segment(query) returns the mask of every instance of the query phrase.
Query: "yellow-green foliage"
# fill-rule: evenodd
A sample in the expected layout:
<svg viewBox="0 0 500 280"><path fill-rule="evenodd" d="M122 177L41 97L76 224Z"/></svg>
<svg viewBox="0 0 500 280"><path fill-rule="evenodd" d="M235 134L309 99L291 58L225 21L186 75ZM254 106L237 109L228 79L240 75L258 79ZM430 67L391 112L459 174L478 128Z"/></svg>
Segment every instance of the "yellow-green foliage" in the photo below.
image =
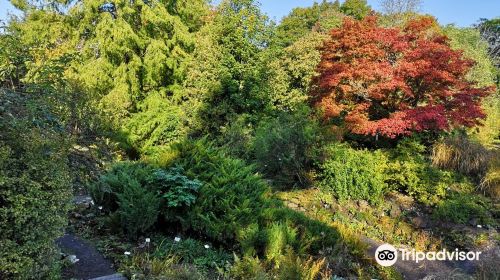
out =
<svg viewBox="0 0 500 280"><path fill-rule="evenodd" d="M315 73L316 67L320 60L320 53L318 49L327 37L326 35L316 32L311 32L290 46L283 50L281 55L277 56L269 65L270 71L270 93L269 100L271 108L284 111L295 110L307 101L309 88L311 84L311 79Z"/></svg>
<svg viewBox="0 0 500 280"><path fill-rule="evenodd" d="M489 195L496 200L500 199L500 150L492 151L492 157L489 164L489 168L486 174L483 178L480 185L480 190Z"/></svg>
<svg viewBox="0 0 500 280"><path fill-rule="evenodd" d="M245 256L242 258L240 258L235 255L235 260L234 264L231 269L230 273L233 278L237 280L266 280L271 278L266 272L264 267L261 262L257 257Z"/></svg>
<svg viewBox="0 0 500 280"><path fill-rule="evenodd" d="M321 170L320 185L323 189L329 191L336 197L341 200L354 199L363 199L374 203L378 203L387 189L385 181L385 170L387 166L387 160L384 154L379 151L372 152L367 150L355 150L345 145L335 144L327 147L325 154L326 159L320 166Z"/></svg>
<svg viewBox="0 0 500 280"><path fill-rule="evenodd" d="M479 142L487 147L493 147L500 144L500 92L498 92L486 98L483 103L483 108L487 116L482 125L478 127L473 131L472 136L473 138L478 140Z"/></svg>
<svg viewBox="0 0 500 280"><path fill-rule="evenodd" d="M451 221L464 224L468 222L472 219L476 219L479 224L488 224L490 225L495 223L493 218L488 213L487 209L488 205L485 199L479 196L472 194L457 193L444 200L439 202L433 212L433 216L443 221Z"/></svg>
<svg viewBox="0 0 500 280"><path fill-rule="evenodd" d="M467 75L467 79L473 82L479 87L490 86L495 85L495 80L498 70L495 68L494 63L488 54L488 43L482 40L479 31L473 28L460 28L450 25L443 29L444 33L449 37L452 48L462 50L465 57L472 60L476 63L471 69ZM500 135L500 98L498 91L491 96L484 99L483 104L483 108L487 116L482 125L472 130L473 137L478 140L484 145L489 146L498 143Z"/></svg>
<svg viewBox="0 0 500 280"><path fill-rule="evenodd" d="M450 37L450 44L452 48L462 50L465 57L474 60L476 64L471 69L467 75L467 79L476 83L478 87L490 86L495 84L495 74L496 72L492 61L488 54L488 46L487 42L483 41L478 30L473 28L459 28L452 25L448 25L443 30L446 36Z"/></svg>
<svg viewBox="0 0 500 280"><path fill-rule="evenodd" d="M121 268L124 273L129 279L146 280L161 280L165 279L188 280L200 280L209 279L200 271L198 271L196 267L185 265L180 263L180 257L175 255L159 256L151 256L146 253L140 253L142 254L135 255L129 260L124 263Z"/></svg>
<svg viewBox="0 0 500 280"><path fill-rule="evenodd" d="M53 274L55 261L59 258L54 243L54 239L63 234L63 229L66 224L71 192L71 179L67 159L67 154L70 143L61 132L61 123L53 117L43 98L36 98L32 95L24 95L0 90L0 199L1 203L0 212L0 279L52 279L57 276Z"/></svg>
<svg viewBox="0 0 500 280"><path fill-rule="evenodd" d="M305 260L294 254L292 250L288 250L282 257L281 265L278 269L277 276L276 278L282 280L302 280L329 279L329 277L321 277L321 273L323 268L325 264L325 259L315 260L312 258Z"/></svg>
<svg viewBox="0 0 500 280"><path fill-rule="evenodd" d="M230 271L230 276L235 279L267 280L268 279L291 280L305 280L330 279L330 273L325 270L326 260L322 259L316 260L311 257L305 260L294 253L293 250L288 249L280 255L280 265L274 266L270 269L266 271L265 267L266 263L257 258L246 256L242 258L235 256L235 262Z"/></svg>
<svg viewBox="0 0 500 280"><path fill-rule="evenodd" d="M390 161L388 165L386 182L388 183L390 189L397 190L408 194L412 196L420 202L427 204L435 204L446 195L446 191L453 183L452 173L440 170L436 167L432 166L431 162L425 157L425 153L426 147L415 138L409 138L401 141L396 148L390 152Z"/></svg>
<svg viewBox="0 0 500 280"><path fill-rule="evenodd" d="M184 112L181 107L169 100L166 100L160 93L156 92L151 94L139 105L140 112L136 113L133 118L123 125L123 132L126 134L131 145L146 155L155 155L159 149L164 149L168 144L179 141L187 134L184 124L185 116Z"/></svg>
<svg viewBox="0 0 500 280"><path fill-rule="evenodd" d="M294 228L281 223L273 223L267 230L266 234L267 240L266 248L265 253L266 259L272 261L279 267L281 260L281 258L284 254L286 249L291 249L287 246L295 245L297 241L297 232Z"/></svg>

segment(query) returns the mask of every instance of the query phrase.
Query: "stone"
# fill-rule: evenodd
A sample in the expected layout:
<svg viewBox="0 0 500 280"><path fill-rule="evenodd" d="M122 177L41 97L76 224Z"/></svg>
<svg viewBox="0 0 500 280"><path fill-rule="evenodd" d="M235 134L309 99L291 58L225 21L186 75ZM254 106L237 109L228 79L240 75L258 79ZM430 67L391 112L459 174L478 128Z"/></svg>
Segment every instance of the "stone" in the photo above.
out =
<svg viewBox="0 0 500 280"><path fill-rule="evenodd" d="M411 221L414 227L419 228L426 228L428 225L427 221L421 217L415 217L411 219Z"/></svg>
<svg viewBox="0 0 500 280"><path fill-rule="evenodd" d="M74 264L78 262L80 260L75 256L77 255L70 255L66 258L73 264Z"/></svg>

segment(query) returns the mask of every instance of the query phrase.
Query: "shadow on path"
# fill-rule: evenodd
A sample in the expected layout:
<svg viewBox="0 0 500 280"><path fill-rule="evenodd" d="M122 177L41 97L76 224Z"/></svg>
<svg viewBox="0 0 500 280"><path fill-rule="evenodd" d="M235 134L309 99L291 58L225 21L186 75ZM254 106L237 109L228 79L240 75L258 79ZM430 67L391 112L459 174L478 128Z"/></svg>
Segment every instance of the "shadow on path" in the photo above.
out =
<svg viewBox="0 0 500 280"><path fill-rule="evenodd" d="M64 253L71 255L76 255L78 261L72 265L68 266L63 273L63 279L72 279L85 280L108 275L113 275L115 271L111 262L103 257L96 249L96 248L87 242L71 234L67 234L56 240L56 243Z"/></svg>

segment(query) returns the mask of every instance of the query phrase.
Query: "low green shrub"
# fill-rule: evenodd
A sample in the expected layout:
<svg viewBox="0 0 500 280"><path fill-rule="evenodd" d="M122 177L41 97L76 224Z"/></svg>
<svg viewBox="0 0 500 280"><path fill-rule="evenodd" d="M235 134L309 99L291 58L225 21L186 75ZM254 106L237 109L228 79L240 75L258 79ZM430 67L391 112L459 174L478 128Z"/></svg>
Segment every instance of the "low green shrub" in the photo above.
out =
<svg viewBox="0 0 500 280"><path fill-rule="evenodd" d="M317 125L308 117L308 111L304 112L300 111L292 114L288 113L281 113L275 118L266 119L261 122L256 130L255 139L253 145L253 153L258 169L263 173L266 178L272 179L273 185L280 189L308 186L309 180L307 173L314 158L314 149L318 141L319 134Z"/></svg>
<svg viewBox="0 0 500 280"><path fill-rule="evenodd" d="M387 164L387 160L383 153L379 151L357 150L341 144L334 144L329 146L325 150L325 159L320 165L321 172L319 185L326 191L330 192L336 197L341 200L354 199L361 199L376 203L380 201L387 188L385 181L385 171Z"/></svg>
<svg viewBox="0 0 500 280"><path fill-rule="evenodd" d="M487 224L491 225L494 223L494 219L490 215L488 211L488 204L486 200L478 195L457 193L450 197L439 202L433 212L433 218L445 221L451 221L451 222L464 224L474 220L476 223L484 225Z"/></svg>
<svg viewBox="0 0 500 280"><path fill-rule="evenodd" d="M244 113L233 117L227 125L221 128L220 134L215 139L217 146L227 152L229 156L247 160L251 158L252 148L251 148L254 138L255 122L256 116Z"/></svg>
<svg viewBox="0 0 500 280"><path fill-rule="evenodd" d="M212 269L221 268L233 260L233 255L219 248L214 248L211 244L190 238L183 238L177 242L170 238L162 241L153 253L152 256L159 258L163 258L169 255L175 255L179 257L179 262L187 264L193 264L202 269Z"/></svg>
<svg viewBox="0 0 500 280"><path fill-rule="evenodd" d="M276 279L283 280L303 280L328 279L331 277L324 277L321 275L323 269L325 265L325 259L315 260L311 258L304 260L298 256L292 251L288 250L282 257L282 264L277 270Z"/></svg>
<svg viewBox="0 0 500 280"><path fill-rule="evenodd" d="M159 194L162 200L161 213L167 221L175 221L183 215L183 211L189 207L196 201L197 193L201 186L201 182L197 180L192 180L183 175L183 170L180 168L174 167L166 171L161 169L157 169L147 178L146 187L151 191Z"/></svg>
<svg viewBox="0 0 500 280"><path fill-rule="evenodd" d="M118 208L118 199L117 194L123 193L125 186L132 184L138 184L141 186L145 185L148 176L154 172L154 167L141 163L127 161L114 164L105 174L101 175L98 181L89 186L89 191L95 202L106 211L115 212Z"/></svg>
<svg viewBox="0 0 500 280"><path fill-rule="evenodd" d="M128 235L135 238L139 233L143 233L156 223L158 217L160 204L160 197L156 194L147 190L136 180L131 179L123 187L123 191L116 194L117 198L118 208L117 212L120 218L122 226Z"/></svg>
<svg viewBox="0 0 500 280"><path fill-rule="evenodd" d="M256 257L246 255L241 258L235 255L235 262L231 268L230 275L232 279L239 280L265 280L272 279L270 275L267 274L264 266L262 262Z"/></svg>
<svg viewBox="0 0 500 280"><path fill-rule="evenodd" d="M386 181L390 189L396 190L407 193L420 202L427 204L434 204L441 200L446 194L446 190L454 183L453 176L451 172L442 171L435 167L431 166L430 162L425 158L424 154L426 149L417 139L412 138L408 138L401 141L396 148L390 151L390 159L386 173Z"/></svg>
<svg viewBox="0 0 500 280"><path fill-rule="evenodd" d="M123 162L115 165L106 173L102 175L98 181L90 186L90 191L97 204L103 207L105 211L119 214L123 228L132 238L154 226L160 213L166 221L175 222L183 220L182 215L186 215L186 209L190 207L196 199L198 189L202 186L199 181L190 179L184 175L182 168L174 167L165 170L142 162Z"/></svg>
<svg viewBox="0 0 500 280"><path fill-rule="evenodd" d="M151 256L147 253L143 253L136 255L121 264L120 270L128 279L145 280L162 280L166 279L187 280L200 280L211 279L205 276L203 272L192 266L183 264L180 261L179 257L175 255L169 255L161 257Z"/></svg>
<svg viewBox="0 0 500 280"><path fill-rule="evenodd" d="M288 236L279 250L288 245L300 251L308 249L313 250L318 250L326 246L332 246L339 242L339 233L318 221L314 221L297 212L283 206L281 201L273 199L270 194L270 188L261 177L256 174L252 166L248 166L242 161L228 157L219 150L211 146L208 142L204 141L188 142L178 146L179 158L170 164L176 164L183 167L189 177L197 177L203 184L199 191L198 199L190 209L188 217L190 227L201 234L223 243L240 247L246 254L263 256L272 249L266 249L270 241L268 233L284 230L284 235ZM300 243L303 248L297 248L296 243ZM301 240L296 242L292 240Z"/></svg>
<svg viewBox="0 0 500 280"><path fill-rule="evenodd" d="M237 236L239 231L254 223L258 223L262 213L269 203L270 190L265 181L255 174L254 167L246 165L243 161L228 157L219 150L211 146L208 142L204 141L188 142L177 145L180 157L173 163L184 169L189 177L195 177L203 183L199 191L198 199L189 212L189 227L215 240L228 244L233 244L238 242Z"/></svg>
<svg viewBox="0 0 500 280"><path fill-rule="evenodd" d="M279 261L280 265L275 265L266 270L266 263L255 257L245 256L243 258L235 257L235 262L230 271L230 279L238 279L265 280L269 279L292 280L303 280L330 279L329 273L325 271L325 259L315 260L312 258L305 260L299 256L292 250L289 248L279 255Z"/></svg>
<svg viewBox="0 0 500 280"><path fill-rule="evenodd" d="M289 246L293 246L297 244L297 230L291 226L281 223L274 222L266 231L266 236L267 238L265 254L267 260L273 261L278 267L281 261L281 257L285 254L285 250L289 249Z"/></svg>

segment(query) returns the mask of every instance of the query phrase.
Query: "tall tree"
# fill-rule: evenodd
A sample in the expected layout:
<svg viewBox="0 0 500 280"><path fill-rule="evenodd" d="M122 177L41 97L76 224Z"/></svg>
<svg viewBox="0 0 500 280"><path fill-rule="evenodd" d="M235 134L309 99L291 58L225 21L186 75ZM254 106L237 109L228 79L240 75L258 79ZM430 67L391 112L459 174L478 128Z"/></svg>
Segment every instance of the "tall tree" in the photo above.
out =
<svg viewBox="0 0 500 280"><path fill-rule="evenodd" d="M424 17L410 22L403 30L379 27L375 16L370 16L362 21L346 19L341 28L332 30L330 40L325 43L322 49L322 58L318 68L319 75L314 79L319 88L313 92L313 104L321 110L326 120L333 120L344 125L351 133L372 136L380 135L391 138L421 131L441 131L456 127L477 125L485 116L480 106L482 98L492 91L492 88L478 88L466 79L466 74L474 63L470 60L463 58L462 52L451 49L448 38L436 32L437 23L431 17Z"/></svg>
<svg viewBox="0 0 500 280"><path fill-rule="evenodd" d="M340 17L334 13L339 11L339 2L333 3L324 0L320 3L314 2L313 6L301 8L303 7L294 8L290 13L290 14L283 18L277 28L272 43L281 47L286 47L290 45L313 30L313 28L317 29L319 28L318 23L325 21L327 16L329 20L336 18L339 24L341 23Z"/></svg>
<svg viewBox="0 0 500 280"><path fill-rule="evenodd" d="M198 33L198 43L194 58L191 65L188 79L186 83L189 94L199 101L197 128L207 133L216 134L225 128L238 115L248 113L257 115L264 108L266 95L265 72L262 53L269 43L269 31L268 20L253 0L223 0L213 13L211 21Z"/></svg>
<svg viewBox="0 0 500 280"><path fill-rule="evenodd" d="M488 43L488 52L493 61L493 62L496 67L496 81L497 87L500 87L500 18L496 18L488 20L486 19L481 19L480 23L476 27L479 31L483 40Z"/></svg>
<svg viewBox="0 0 500 280"><path fill-rule="evenodd" d="M130 143L136 148L145 152L157 146L168 144L185 134L185 117L179 107L183 100L183 84L185 79L187 64L194 49L194 38L190 31L199 29L201 25L199 16L194 11L204 11L207 7L204 1L194 1L190 7L186 1L125 1L105 2L94 0L88 0L77 5L71 12L78 20L78 48L79 59L75 64L75 71L69 74L74 81L84 91L98 97L102 108L111 118L114 128L124 131Z"/></svg>
<svg viewBox="0 0 500 280"><path fill-rule="evenodd" d="M366 0L347 0L341 5L340 10L345 14L351 16L356 19L362 19L369 14L371 10L372 10L370 6L368 5Z"/></svg>

